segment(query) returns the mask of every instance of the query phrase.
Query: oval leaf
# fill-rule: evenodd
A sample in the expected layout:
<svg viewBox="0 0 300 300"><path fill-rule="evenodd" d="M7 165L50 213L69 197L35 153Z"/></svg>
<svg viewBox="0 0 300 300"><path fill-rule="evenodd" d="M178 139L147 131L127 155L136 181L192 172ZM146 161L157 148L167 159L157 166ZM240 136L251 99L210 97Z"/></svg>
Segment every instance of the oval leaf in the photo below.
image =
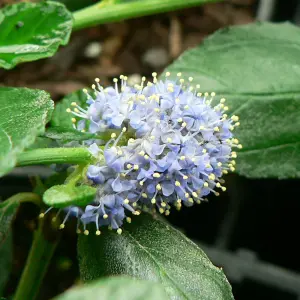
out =
<svg viewBox="0 0 300 300"><path fill-rule="evenodd" d="M89 281L103 276L124 274L138 278L159 282L163 285L170 299L209 299L213 300L226 299L233 299L231 288L222 270L212 265L212 264L201 249L181 233L160 220L154 220L151 215L144 214L143 216L135 218L133 224L128 225L120 236L114 232L107 231L100 237L93 235L79 237L78 250L81 276L84 281Z"/></svg>
<svg viewBox="0 0 300 300"><path fill-rule="evenodd" d="M248 25L232 27L221 30L205 40L199 47L186 52L167 69L175 74L183 71L185 75L195 77L193 82L201 84L202 91L215 92L226 99L231 113L236 114L240 117L241 125L235 132L236 136L244 146L239 153L237 161L237 172L248 177L277 177L281 178L300 177L300 88L299 84L300 68L299 43L300 39L300 32L299 28L288 23L280 24L258 23Z"/></svg>
<svg viewBox="0 0 300 300"><path fill-rule="evenodd" d="M122 277L111 277L113 278L108 278L91 283L81 287L74 288L59 296L54 299L57 300L88 300L92 299L111 300L111 299L118 300L165 300L169 299L166 295L162 286L158 284L146 281L136 280L132 278Z"/></svg>
<svg viewBox="0 0 300 300"><path fill-rule="evenodd" d="M53 109L53 102L50 98L49 94L43 91L23 88L0 88L0 172L0 176L11 170L16 163L17 155L32 144L37 136L44 133L45 125L48 120Z"/></svg>
<svg viewBox="0 0 300 300"><path fill-rule="evenodd" d="M44 2L34 3L24 2L4 7L0 12L0 66L9 69L22 62L30 61L51 56L55 53L60 45L67 45L72 28L72 15L62 4L50 1Z"/></svg>
<svg viewBox="0 0 300 300"><path fill-rule="evenodd" d="M90 133L78 131L79 130L68 128L64 129L60 127L50 127L45 133L45 137L56 140L67 141L82 141L90 139L97 138L97 135Z"/></svg>
<svg viewBox="0 0 300 300"><path fill-rule="evenodd" d="M57 208L61 208L66 207L71 205L84 206L90 203L94 199L97 189L89 186L84 186L86 185L76 187L72 186L64 185L57 185L52 187L45 192L43 196L43 202L49 206Z"/></svg>

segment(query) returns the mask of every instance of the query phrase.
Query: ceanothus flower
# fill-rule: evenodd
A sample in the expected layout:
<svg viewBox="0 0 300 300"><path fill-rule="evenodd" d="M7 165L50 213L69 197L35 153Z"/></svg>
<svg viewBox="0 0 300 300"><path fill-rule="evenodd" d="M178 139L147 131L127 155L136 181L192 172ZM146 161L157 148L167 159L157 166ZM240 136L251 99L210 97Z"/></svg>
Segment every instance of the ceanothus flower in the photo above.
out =
<svg viewBox="0 0 300 300"><path fill-rule="evenodd" d="M83 108L72 102L73 109L66 110L81 119L72 118L74 128L94 133L103 132L109 129L114 131L104 147L93 144L89 147L90 152L99 160L88 168L86 176L94 186L98 187L96 198L79 216L87 235L86 224L93 223L96 227L96 235L100 234L99 227L106 225L120 233L124 219L131 223L128 213L139 215L142 210L158 211L162 214L168 215L172 206L180 209L182 205L191 206L195 203L201 203L209 193L219 194L218 189L225 191L221 177L229 171L234 171L236 152L232 151L233 147L242 148L237 139L233 138L232 130L239 125L238 117L234 115L229 118L226 112L228 108L223 97L214 107L212 104L215 93L210 94L198 92L200 86L193 87L191 83L194 78L189 77L187 85L179 72L176 80L169 80L170 72L166 72L166 80L158 80L153 72L153 81L146 84L143 76L140 86L128 87L126 76L121 75L121 88L118 87L118 79L114 79L115 87L103 88L96 78L96 85L92 86L94 93L93 97L85 90L87 97L87 106ZM120 142L125 137L127 141L125 144Z"/></svg>

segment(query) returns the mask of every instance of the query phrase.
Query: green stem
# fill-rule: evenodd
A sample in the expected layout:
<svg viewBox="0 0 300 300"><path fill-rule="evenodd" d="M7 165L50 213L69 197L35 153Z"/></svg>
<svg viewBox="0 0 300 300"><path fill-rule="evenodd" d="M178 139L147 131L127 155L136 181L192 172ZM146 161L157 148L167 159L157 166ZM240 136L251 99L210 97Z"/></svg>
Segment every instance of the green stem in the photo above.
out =
<svg viewBox="0 0 300 300"><path fill-rule="evenodd" d="M7 199L5 200L13 203L19 203L30 202L35 204L38 206L42 205L41 204L41 200L40 196L34 193L28 192L23 192L14 195Z"/></svg>
<svg viewBox="0 0 300 300"><path fill-rule="evenodd" d="M211 2L220 2L220 0L145 0L141 1L134 1L126 3L114 4L110 4L110 1L104 4L99 3L83 9L78 11L73 14L74 20L73 30L77 30L83 28L100 24L119 21L126 19L144 16L153 14L166 12L175 10L199 5Z"/></svg>
<svg viewBox="0 0 300 300"><path fill-rule="evenodd" d="M86 172L87 166L85 165L78 165L74 171L74 172L69 175L66 179L65 184L67 184L69 186L75 186L78 181L84 177L83 173L87 173L83 171L85 170Z"/></svg>
<svg viewBox="0 0 300 300"><path fill-rule="evenodd" d="M18 158L17 166L23 166L43 164L66 163L73 164L88 163L92 161L93 157L89 151L85 148L43 148L39 149L30 150L19 155Z"/></svg>
<svg viewBox="0 0 300 300"><path fill-rule="evenodd" d="M34 300L37 295L44 276L58 242L57 237L50 241L45 236L45 226L42 220L38 229L35 233L33 243L22 274L17 290L15 294L14 300L22 300L27 299Z"/></svg>

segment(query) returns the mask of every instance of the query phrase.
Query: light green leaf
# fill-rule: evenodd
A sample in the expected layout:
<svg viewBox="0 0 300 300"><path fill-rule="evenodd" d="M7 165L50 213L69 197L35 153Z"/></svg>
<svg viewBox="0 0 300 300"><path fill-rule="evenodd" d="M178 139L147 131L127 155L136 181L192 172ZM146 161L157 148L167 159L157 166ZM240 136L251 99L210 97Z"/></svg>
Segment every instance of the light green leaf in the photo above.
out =
<svg viewBox="0 0 300 300"><path fill-rule="evenodd" d="M207 39L198 47L186 52L167 69L176 76L176 72L181 72L188 77L193 77L195 84L200 83L202 92L215 92L221 97L225 97L231 113L237 114L240 118L240 127L236 130L235 134L244 147L239 153L237 161L237 172L248 177L277 177L281 178L300 177L300 87L299 83L300 73L300 58L299 54L300 40L300 32L299 28L288 23L279 24L261 23L255 23L248 25L231 27L219 31Z"/></svg>
<svg viewBox="0 0 300 300"><path fill-rule="evenodd" d="M166 295L162 286L156 283L146 281L136 280L132 278L124 277L112 277L110 278L102 279L86 285L79 287L74 288L59 296L54 299L57 300L91 300L89 299L114 300L165 300L169 299Z"/></svg>
<svg viewBox="0 0 300 300"><path fill-rule="evenodd" d="M16 64L23 62L36 60L54 55L60 45L67 45L72 28L72 14L61 4L56 2L46 1L38 3L24 2L6 6L0 12L0 66L9 69L13 68Z"/></svg>
<svg viewBox="0 0 300 300"><path fill-rule="evenodd" d="M16 163L17 155L34 142L36 137L44 132L45 125L48 120L53 109L53 102L50 98L49 94L43 91L23 88L7 88L2 87L0 90L0 170L0 176L10 171Z"/></svg>
<svg viewBox="0 0 300 300"><path fill-rule="evenodd" d="M71 205L84 206L92 202L95 196L97 189L92 187L83 185L76 187L67 185L56 185L47 190L43 195L43 199L44 203L50 206L58 208L66 207Z"/></svg>
<svg viewBox="0 0 300 300"><path fill-rule="evenodd" d="M210 300L233 299L231 288L222 270L212 265L212 264L201 249L181 233L162 221L153 219L152 216L146 214L139 217L134 218L133 223L125 226L123 234L119 235L114 232L106 230L100 238L92 233L88 236L80 236L78 244L79 259L81 278L85 281L93 280L100 277L112 275L127 275L142 279L161 283L168 295L172 299L195 299Z"/></svg>

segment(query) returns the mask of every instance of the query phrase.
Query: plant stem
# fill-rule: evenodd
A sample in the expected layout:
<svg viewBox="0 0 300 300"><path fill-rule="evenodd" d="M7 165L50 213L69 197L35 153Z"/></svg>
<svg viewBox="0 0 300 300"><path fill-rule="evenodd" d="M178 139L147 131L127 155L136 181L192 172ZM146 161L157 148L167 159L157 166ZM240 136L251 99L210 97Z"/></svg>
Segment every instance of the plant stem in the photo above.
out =
<svg viewBox="0 0 300 300"><path fill-rule="evenodd" d="M108 0L108 2L101 5L101 3L96 4L78 11L73 14L74 20L73 30L77 30L83 28L100 24L119 21L126 19L144 16L153 14L160 13L177 10L178 9L190 7L211 2L219 2L223 0L144 0L142 1L134 1L126 3L122 3L112 4Z"/></svg>
<svg viewBox="0 0 300 300"><path fill-rule="evenodd" d="M23 153L18 156L18 161L17 166L23 166L43 164L66 163L74 164L87 163L92 161L93 157L89 151L85 148L42 148L38 149L30 150Z"/></svg>
<svg viewBox="0 0 300 300"><path fill-rule="evenodd" d="M75 187L77 182L85 175L83 175L84 169L86 173L86 170L87 166L85 165L78 165L74 171L73 173L72 173L66 178L65 183L66 184L69 186L73 186Z"/></svg>
<svg viewBox="0 0 300 300"><path fill-rule="evenodd" d="M45 226L42 220L38 229L35 233L34 238L31 249L16 292L13 300L22 300L27 299L34 300L38 294L40 286L55 249L58 243L58 239L57 237L51 240L51 241L46 238L45 233Z"/></svg>
<svg viewBox="0 0 300 300"><path fill-rule="evenodd" d="M40 196L34 193L28 192L23 192L14 195L7 199L5 201L13 203L14 202L19 203L30 202L35 204L38 206L42 205L41 204L41 200Z"/></svg>

